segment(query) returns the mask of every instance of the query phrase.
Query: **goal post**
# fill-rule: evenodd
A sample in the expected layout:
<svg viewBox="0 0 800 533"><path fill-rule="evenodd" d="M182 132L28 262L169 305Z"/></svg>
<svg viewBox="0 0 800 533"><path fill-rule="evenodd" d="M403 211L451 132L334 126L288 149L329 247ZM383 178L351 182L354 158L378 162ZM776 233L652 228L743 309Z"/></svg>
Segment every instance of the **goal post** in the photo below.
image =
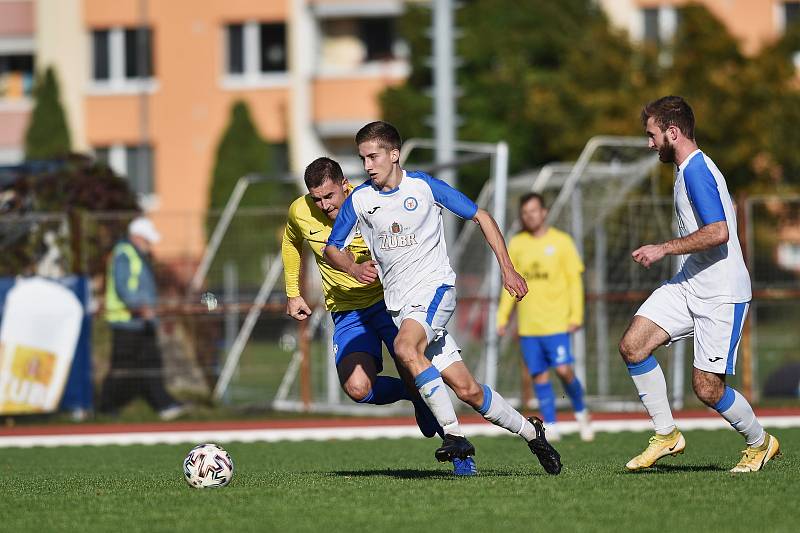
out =
<svg viewBox="0 0 800 533"><path fill-rule="evenodd" d="M492 205L490 210L501 232L505 234L506 220L506 196L503 192L507 189L509 156L508 144L504 141L493 143L457 141L452 146L458 151L489 156L491 163L491 171L488 182L492 184L493 190L501 192L492 196ZM485 350L484 383L495 389L497 378L498 350L496 316L500 292L502 290L499 266L495 260L490 263L488 278L489 282L488 291L489 305ZM432 149L436 147L435 141L431 140L413 138L406 141L401 152L400 162L402 166L409 155L415 148L427 148ZM458 238L454 252L453 262L457 263L463 248L458 246ZM451 167L461 165L457 160L447 166ZM468 231L471 225L467 224L463 231ZM467 158L469 162L475 158Z"/></svg>

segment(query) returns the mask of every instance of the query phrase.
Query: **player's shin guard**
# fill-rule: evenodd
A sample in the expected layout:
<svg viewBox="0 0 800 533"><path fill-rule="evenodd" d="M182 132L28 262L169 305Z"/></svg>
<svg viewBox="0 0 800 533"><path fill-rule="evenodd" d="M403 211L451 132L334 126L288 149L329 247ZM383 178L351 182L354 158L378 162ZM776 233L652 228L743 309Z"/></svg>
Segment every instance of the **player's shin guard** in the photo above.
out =
<svg viewBox="0 0 800 533"><path fill-rule="evenodd" d="M654 423L656 434L667 435L676 427L674 421L669 404L667 394L667 384L662 369L652 354L639 363L627 364L629 372L638 391L641 400Z"/></svg>
<svg viewBox="0 0 800 533"><path fill-rule="evenodd" d="M415 378L415 383L423 400L428 406L439 424L443 429L445 434L458 435L463 437L455 411L452 402L439 372L435 367L431 366L419 374Z"/></svg>
<svg viewBox="0 0 800 533"><path fill-rule="evenodd" d="M726 385L723 396L714 408L730 425L744 437L748 446L753 447L759 446L763 443L765 435L765 431L757 419L751 406L747 400L737 391Z"/></svg>
<svg viewBox="0 0 800 533"><path fill-rule="evenodd" d="M486 420L511 432L520 435L528 442L536 438L535 428L498 393L486 385L481 385L483 389L483 402L481 406L476 409Z"/></svg>
<svg viewBox="0 0 800 533"><path fill-rule="evenodd" d="M555 395L552 383L548 381L545 383L534 383L533 386L538 402L543 421L547 424L551 424L556 422L556 414Z"/></svg>
<svg viewBox="0 0 800 533"><path fill-rule="evenodd" d="M384 405L394 403L400 400L410 399L407 389L401 379L387 376L377 376L372 388L365 397L357 402L378 405Z"/></svg>

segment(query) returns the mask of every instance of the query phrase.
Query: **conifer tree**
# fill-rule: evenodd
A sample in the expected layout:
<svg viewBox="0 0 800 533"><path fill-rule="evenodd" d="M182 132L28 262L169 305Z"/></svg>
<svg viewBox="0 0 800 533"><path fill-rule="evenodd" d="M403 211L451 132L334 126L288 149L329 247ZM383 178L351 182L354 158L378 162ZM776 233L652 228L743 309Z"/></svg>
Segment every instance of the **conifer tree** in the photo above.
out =
<svg viewBox="0 0 800 533"><path fill-rule="evenodd" d="M245 288L259 284L263 275L264 260L278 251L277 225L266 219L259 212L249 211L246 208L258 208L262 213L264 208L287 205L289 198L296 194L295 189L282 184L277 178L276 149L260 136L246 103L240 100L233 103L229 122L222 135L216 151L216 157L209 194L209 213L206 219L207 239L211 236L219 219L220 212L225 206L239 179L248 174L255 173L267 177L266 181L251 184L244 194L237 211L224 237L208 275L208 285L215 288L221 286L224 265L229 262L236 265L240 284Z"/></svg>
<svg viewBox="0 0 800 533"><path fill-rule="evenodd" d="M239 178L250 173L269 175L274 173L273 155L270 145L260 136L253 121L247 104L240 100L233 103L230 120L217 147L208 205L212 209L220 209L224 207ZM240 207L252 206L263 207L271 201L270 189L277 188L271 184L260 184L250 188L243 198Z"/></svg>
<svg viewBox="0 0 800 533"><path fill-rule="evenodd" d="M70 134L67 124L65 113L60 101L60 92L57 77L53 67L49 65L44 73L39 75L34 92L35 103L25 137L25 153L27 159L47 159L66 156L71 150Z"/></svg>

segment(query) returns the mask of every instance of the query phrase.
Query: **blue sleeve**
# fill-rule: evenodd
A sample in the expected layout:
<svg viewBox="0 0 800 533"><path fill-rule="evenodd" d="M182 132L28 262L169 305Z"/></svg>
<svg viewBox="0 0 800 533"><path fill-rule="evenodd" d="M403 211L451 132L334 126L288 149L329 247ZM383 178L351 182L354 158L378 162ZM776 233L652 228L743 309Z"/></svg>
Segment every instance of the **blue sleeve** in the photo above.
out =
<svg viewBox="0 0 800 533"><path fill-rule="evenodd" d="M428 184L432 192L435 201L455 214L464 219L471 220L476 214L478 207L475 203L462 193L441 180L432 177L422 172L415 172L407 174L422 180Z"/></svg>
<svg viewBox="0 0 800 533"><path fill-rule="evenodd" d="M706 165L701 153L691 160L684 171L684 180L689 198L704 225L726 220L724 210L715 178Z"/></svg>
<svg viewBox="0 0 800 533"><path fill-rule="evenodd" d="M339 249L344 248L351 233L356 224L357 219L352 200L354 194L350 194L345 200L337 216L332 230L326 245L334 246Z"/></svg>

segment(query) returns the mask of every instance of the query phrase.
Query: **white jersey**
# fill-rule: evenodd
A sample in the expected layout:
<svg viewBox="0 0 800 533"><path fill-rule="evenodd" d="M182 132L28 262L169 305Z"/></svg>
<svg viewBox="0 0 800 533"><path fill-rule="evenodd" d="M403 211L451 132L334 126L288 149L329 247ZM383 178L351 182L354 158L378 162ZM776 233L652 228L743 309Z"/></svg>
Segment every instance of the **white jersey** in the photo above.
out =
<svg viewBox="0 0 800 533"><path fill-rule="evenodd" d="M751 300L751 284L738 239L736 216L724 177L711 159L697 149L677 168L674 190L674 198L679 236L684 237L709 224L720 221L727 221L729 236L727 243L685 256L679 272L674 280L684 284L693 295L704 300L722 303L741 303Z"/></svg>
<svg viewBox="0 0 800 533"><path fill-rule="evenodd" d="M394 190L386 191L377 190L369 180L354 190L344 202L336 219L328 244L343 249L359 230L378 265L378 273L383 286L387 310L399 311L417 288L433 284L454 286L456 276L450 265L445 243L442 216L443 207L466 219L472 219L477 211L477 205L460 192L445 183L422 172L403 172L402 180Z"/></svg>

